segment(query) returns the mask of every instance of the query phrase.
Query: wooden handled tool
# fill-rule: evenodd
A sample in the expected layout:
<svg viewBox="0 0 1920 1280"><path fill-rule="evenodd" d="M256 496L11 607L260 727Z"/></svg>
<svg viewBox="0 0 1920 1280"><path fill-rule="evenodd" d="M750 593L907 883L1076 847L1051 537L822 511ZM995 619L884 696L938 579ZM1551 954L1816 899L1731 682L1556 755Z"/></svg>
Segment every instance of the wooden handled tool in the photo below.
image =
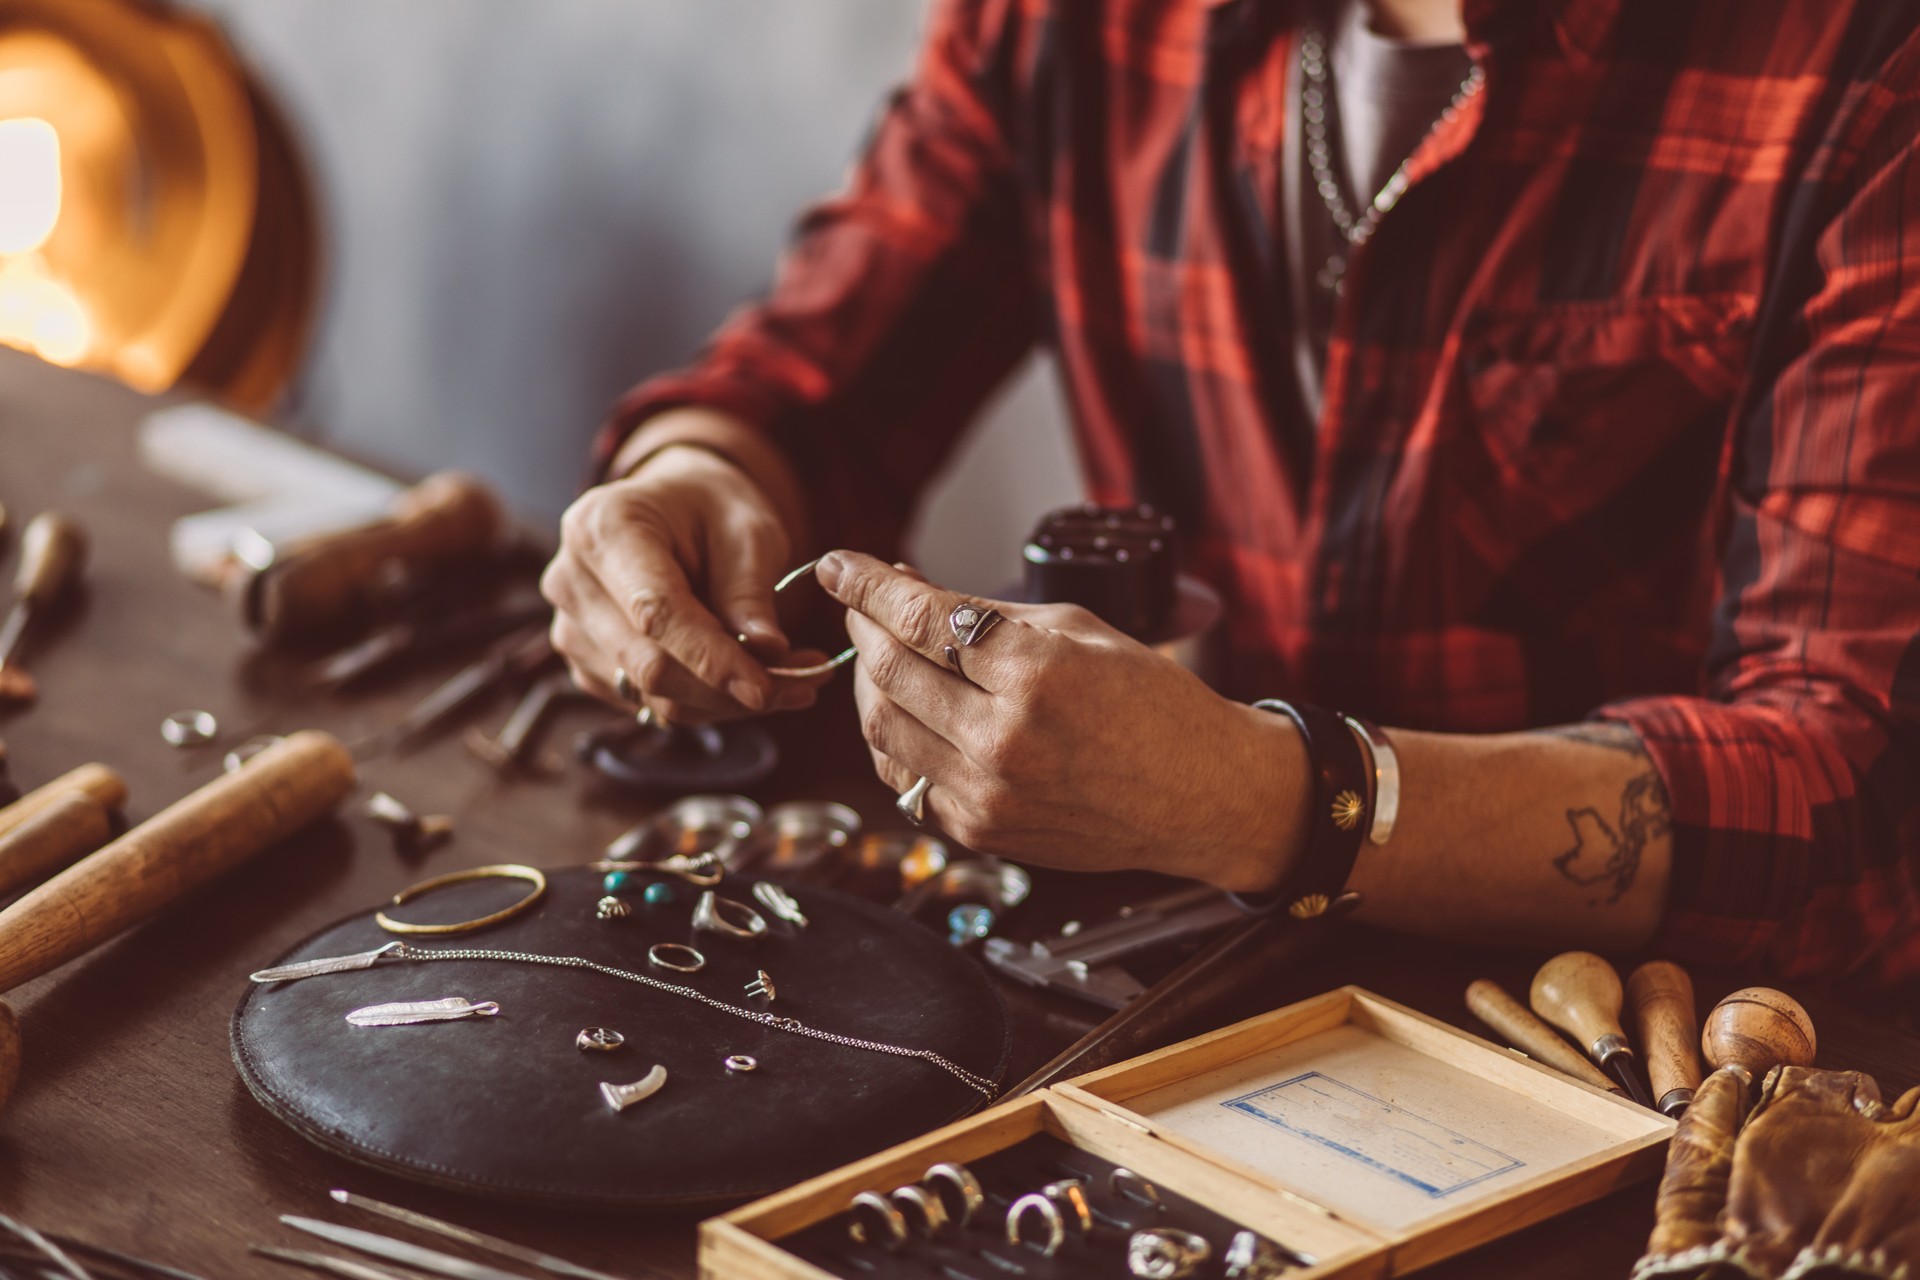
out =
<svg viewBox="0 0 1920 1280"><path fill-rule="evenodd" d="M1653 1105L1633 1073L1634 1056L1619 1021L1624 991L1615 969L1601 957L1590 952L1574 951L1555 956L1540 967L1531 985L1530 1000L1533 1010L1548 1022L1571 1035L1591 1059L1614 1076L1634 1100L1646 1106Z"/></svg>
<svg viewBox="0 0 1920 1280"><path fill-rule="evenodd" d="M1698 1022L1692 984L1685 970L1669 961L1650 961L1636 968L1627 979L1627 995L1658 1110L1676 1118L1690 1105L1702 1075L1695 1031Z"/></svg>
<svg viewBox="0 0 1920 1280"><path fill-rule="evenodd" d="M435 474L397 497L389 517L357 528L315 537L287 549L254 573L237 579L233 587L244 625L265 643L278 643L321 635L362 619L392 582L396 570L403 574L485 550L501 539L506 515L494 493L474 477L450 472Z"/></svg>
<svg viewBox="0 0 1920 1280"><path fill-rule="evenodd" d="M76 768L0 809L0 838L5 837L59 801L65 794L76 791L89 795L106 809L118 809L125 804L128 792L124 778L110 767L96 763L90 763Z"/></svg>
<svg viewBox="0 0 1920 1280"><path fill-rule="evenodd" d="M1813 1024L1805 1009L1791 997L1771 988L1751 987L1735 991L1714 1007L1707 1017L1701 1039L1702 1052L1715 1068L1731 1066L1746 1072L1750 1082L1760 1080L1775 1065L1811 1066L1818 1045Z"/></svg>
<svg viewBox="0 0 1920 1280"><path fill-rule="evenodd" d="M1466 992L1466 1004L1476 1016L1506 1039L1508 1043L1537 1061L1585 1083L1623 1095L1622 1087L1598 1069L1555 1030L1530 1011L1498 984L1488 979L1479 979L1470 984Z"/></svg>
<svg viewBox="0 0 1920 1280"><path fill-rule="evenodd" d="M112 824L107 810L96 798L84 791L73 790L58 794L51 803L0 838L0 894L37 882L107 843L112 834Z"/></svg>
<svg viewBox="0 0 1920 1280"><path fill-rule="evenodd" d="M351 756L335 738L318 731L302 731L260 753L239 770L217 778L38 887L0 913L0 991L9 990L72 959L167 906L182 895L281 840L335 808L354 787L355 773Z"/></svg>
<svg viewBox="0 0 1920 1280"><path fill-rule="evenodd" d="M13 659L33 617L48 606L78 578L84 564L88 544L83 529L65 517L50 512L39 515L27 525L22 535L20 560L13 585L15 602L4 624L0 624L0 702L30 702L37 697L37 684Z"/></svg>

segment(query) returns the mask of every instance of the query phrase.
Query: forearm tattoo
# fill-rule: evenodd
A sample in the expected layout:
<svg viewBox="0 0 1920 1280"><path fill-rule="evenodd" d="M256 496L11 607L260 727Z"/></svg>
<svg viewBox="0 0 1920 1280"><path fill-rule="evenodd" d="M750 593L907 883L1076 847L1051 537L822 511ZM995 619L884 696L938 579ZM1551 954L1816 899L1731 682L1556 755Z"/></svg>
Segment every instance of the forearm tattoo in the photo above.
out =
<svg viewBox="0 0 1920 1280"><path fill-rule="evenodd" d="M1615 822L1611 825L1596 806L1569 807L1566 812L1574 843L1552 859L1555 869L1569 881L1605 894L1592 899L1593 904L1618 902L1635 882L1647 844L1671 832L1669 799L1663 783L1638 735L1626 725L1592 722L1544 730L1545 734L1609 748L1633 757L1642 767L1624 785Z"/></svg>

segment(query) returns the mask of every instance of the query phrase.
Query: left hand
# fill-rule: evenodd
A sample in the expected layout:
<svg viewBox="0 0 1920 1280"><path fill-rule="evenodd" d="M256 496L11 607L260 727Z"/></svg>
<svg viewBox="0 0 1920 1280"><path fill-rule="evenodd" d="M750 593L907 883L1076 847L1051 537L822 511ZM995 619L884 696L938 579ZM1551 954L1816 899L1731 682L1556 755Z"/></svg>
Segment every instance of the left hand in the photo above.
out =
<svg viewBox="0 0 1920 1280"><path fill-rule="evenodd" d="M1306 755L1286 718L1226 700L1183 667L1074 606L992 603L1006 618L959 656L965 679L947 667L943 650L956 642L947 617L964 598L865 555L841 551L821 560L816 576L849 611L846 629L859 650L855 686L865 736L882 780L899 793L924 774L932 780L926 807L930 819L971 849L1074 870L1146 869L1200 879L1234 891L1267 889L1283 875L1304 826Z"/></svg>

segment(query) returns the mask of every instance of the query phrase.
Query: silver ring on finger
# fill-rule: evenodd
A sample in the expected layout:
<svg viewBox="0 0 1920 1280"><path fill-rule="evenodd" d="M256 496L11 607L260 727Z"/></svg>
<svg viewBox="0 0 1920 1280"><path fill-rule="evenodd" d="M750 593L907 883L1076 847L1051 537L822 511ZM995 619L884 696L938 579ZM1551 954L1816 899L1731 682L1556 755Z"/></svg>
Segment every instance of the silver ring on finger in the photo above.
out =
<svg viewBox="0 0 1920 1280"><path fill-rule="evenodd" d="M631 677L624 667L616 667L614 673L613 686L617 699L631 706L638 706L642 701L639 691Z"/></svg>
<svg viewBox="0 0 1920 1280"><path fill-rule="evenodd" d="M925 807L926 797L931 785L930 777L922 776L909 789L897 798L896 807L909 823L916 827L924 827L926 819Z"/></svg>
<svg viewBox="0 0 1920 1280"><path fill-rule="evenodd" d="M979 642L1004 616L998 610L988 606L963 601L953 609L949 616L949 627L961 647L969 647Z"/></svg>

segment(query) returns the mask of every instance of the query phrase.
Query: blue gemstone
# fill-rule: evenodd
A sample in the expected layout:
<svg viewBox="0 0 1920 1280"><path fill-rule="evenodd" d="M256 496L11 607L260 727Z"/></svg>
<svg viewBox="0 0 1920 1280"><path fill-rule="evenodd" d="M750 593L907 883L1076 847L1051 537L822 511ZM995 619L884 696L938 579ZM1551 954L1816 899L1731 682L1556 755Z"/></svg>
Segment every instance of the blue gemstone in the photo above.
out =
<svg viewBox="0 0 1920 1280"><path fill-rule="evenodd" d="M670 884L663 882L655 882L648 885L644 891L643 896L644 901L650 905L663 905L671 903L675 897L674 889Z"/></svg>
<svg viewBox="0 0 1920 1280"><path fill-rule="evenodd" d="M618 893L627 887L631 878L628 872L617 870L606 873L603 878L603 891L608 894Z"/></svg>
<svg viewBox="0 0 1920 1280"><path fill-rule="evenodd" d="M989 907L978 904L962 904L950 910L947 920L950 935L949 940L953 945L962 946L970 941L987 937L992 931L995 922L994 913Z"/></svg>

